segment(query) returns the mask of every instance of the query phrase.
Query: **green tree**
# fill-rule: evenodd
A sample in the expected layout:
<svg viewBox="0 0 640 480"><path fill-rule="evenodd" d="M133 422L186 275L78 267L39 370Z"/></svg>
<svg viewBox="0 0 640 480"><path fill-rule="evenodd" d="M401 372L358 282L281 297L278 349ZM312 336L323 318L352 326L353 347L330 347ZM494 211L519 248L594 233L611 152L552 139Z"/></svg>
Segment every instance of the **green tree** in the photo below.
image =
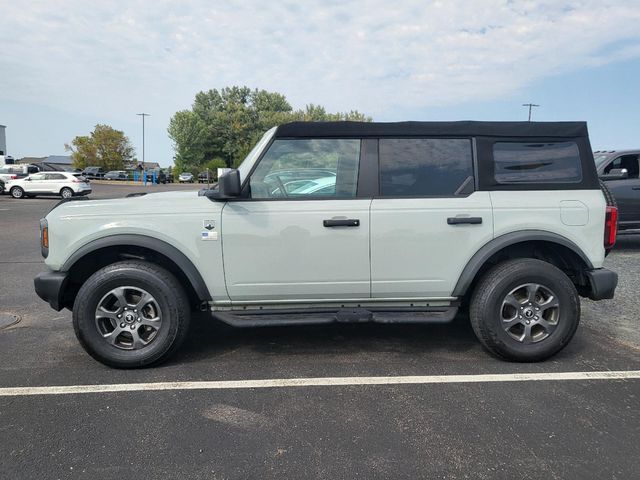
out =
<svg viewBox="0 0 640 480"><path fill-rule="evenodd" d="M135 162L134 154L134 150L129 140L122 131L116 130L107 125L101 124L97 124L92 132L87 136L76 136L71 142L71 144L65 144L65 150L72 152L73 167L82 169L88 166L97 166L102 167L106 170L121 170L125 168L132 168Z"/></svg>
<svg viewBox="0 0 640 480"><path fill-rule="evenodd" d="M226 166L236 166L241 162L265 131L277 125L293 121L335 121L339 120L362 121L371 121L371 118L356 111L344 113L327 113L324 107L310 103L303 110L294 110L283 94L244 87L232 86L219 90L215 89L197 93L191 110L178 111L172 118L168 128L168 133L174 144L176 168L180 171L188 170L199 171L204 170L208 161L218 158L223 160Z"/></svg>

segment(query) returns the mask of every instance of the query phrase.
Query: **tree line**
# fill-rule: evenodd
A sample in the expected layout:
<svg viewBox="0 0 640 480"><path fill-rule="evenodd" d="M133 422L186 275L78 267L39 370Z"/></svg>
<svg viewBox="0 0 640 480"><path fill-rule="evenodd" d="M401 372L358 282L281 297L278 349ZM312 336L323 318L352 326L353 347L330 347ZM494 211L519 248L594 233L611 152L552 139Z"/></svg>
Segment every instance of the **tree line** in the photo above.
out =
<svg viewBox="0 0 640 480"><path fill-rule="evenodd" d="M237 167L264 133L274 126L293 121L371 121L371 118L357 111L331 113L319 105L309 104L303 109L294 110L283 94L233 85L219 90L214 89L197 93L190 109L176 112L170 120L167 132L173 143L175 171L180 172L185 171L200 172L208 168L215 172L218 167ZM74 167L82 169L88 166L100 166L108 170L130 169L136 167L135 151L128 137L121 131L99 123L89 135L77 136L64 148L71 153Z"/></svg>
<svg viewBox="0 0 640 480"><path fill-rule="evenodd" d="M215 89L197 93L191 109L176 112L169 124L168 133L174 145L175 154L174 161L177 171L193 170L201 171L207 168L214 170L221 167L237 167L265 132L274 126L293 121L371 121L371 118L357 111L330 113L322 106L310 104L303 109L294 110L283 94L233 85L219 90Z"/></svg>

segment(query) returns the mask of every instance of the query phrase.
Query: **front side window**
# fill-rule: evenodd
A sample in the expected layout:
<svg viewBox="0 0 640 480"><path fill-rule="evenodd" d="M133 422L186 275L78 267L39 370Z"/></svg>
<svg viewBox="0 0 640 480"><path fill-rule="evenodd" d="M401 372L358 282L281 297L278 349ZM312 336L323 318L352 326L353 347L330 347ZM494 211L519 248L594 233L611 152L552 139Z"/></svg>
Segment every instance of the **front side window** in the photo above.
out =
<svg viewBox="0 0 640 480"><path fill-rule="evenodd" d="M354 198L356 194L361 141L357 139L275 139L250 177L251 197L255 199L267 199L271 198L292 199L319 197Z"/></svg>
<svg viewBox="0 0 640 480"><path fill-rule="evenodd" d="M39 174L33 174L28 177L29 178L33 181L37 181L44 180L45 178L45 174L41 173L37 173Z"/></svg>
<svg viewBox="0 0 640 480"><path fill-rule="evenodd" d="M473 180L473 173L471 141L467 139L380 139L379 144L380 176L380 192L382 196L422 197L427 196L448 196L455 195L462 186Z"/></svg>
<svg viewBox="0 0 640 480"><path fill-rule="evenodd" d="M612 169L626 169L628 174L628 178L639 178L639 155L633 154L623 155L616 158L608 165L605 167L604 172L606 174L610 173Z"/></svg>
<svg viewBox="0 0 640 480"><path fill-rule="evenodd" d="M499 142L494 144L493 148L495 180L500 184L523 183L579 183L582 179L581 164L578 146L573 142L541 142L521 143Z"/></svg>

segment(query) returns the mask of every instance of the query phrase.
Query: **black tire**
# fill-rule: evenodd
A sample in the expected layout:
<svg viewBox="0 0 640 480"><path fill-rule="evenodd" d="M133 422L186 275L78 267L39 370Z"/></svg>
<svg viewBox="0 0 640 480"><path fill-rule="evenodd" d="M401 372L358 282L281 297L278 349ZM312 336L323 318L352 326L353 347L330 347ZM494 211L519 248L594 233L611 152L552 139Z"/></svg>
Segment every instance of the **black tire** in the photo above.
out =
<svg viewBox="0 0 640 480"><path fill-rule="evenodd" d="M74 195L74 193L72 189L67 187L63 187L60 191L60 196L64 199L72 198Z"/></svg>
<svg viewBox="0 0 640 480"><path fill-rule="evenodd" d="M123 261L106 266L95 273L83 284L77 295L73 308L73 322L75 333L82 346L93 358L106 365L118 368L134 368L150 366L163 362L178 349L186 337L190 321L190 310L188 300L183 288L170 272L152 263L141 261ZM162 323L152 341L138 349L125 350L109 343L100 331L96 317L96 311L101 301L115 288L124 286L143 289L153 297L159 308ZM124 334L128 333L125 326Z"/></svg>
<svg viewBox="0 0 640 480"><path fill-rule="evenodd" d="M471 324L478 339L489 352L501 358L519 362L532 362L544 360L557 353L568 344L578 327L580 316L580 303L578 294L574 285L564 272L549 263L535 259L514 259L499 264L486 272L479 282L471 298L470 311ZM553 292L558 301L559 307L549 312L554 315L555 325L551 325L544 319L542 312L528 323L527 316L536 310L538 303L533 302L533 308L525 301L520 308L528 311L522 312L504 302L519 285L533 284L541 286L547 292ZM541 333L538 341L527 343L514 338L521 324L524 339L527 331ZM509 322L503 319L506 310L513 308L516 316ZM545 336L546 331L542 324L542 320L552 331ZM506 329L510 322L518 322L508 332ZM525 326L525 320L530 327ZM527 313L523 317L520 313Z"/></svg>
<svg viewBox="0 0 640 480"><path fill-rule="evenodd" d="M10 189L10 193L13 198L18 199L23 198L24 196L24 191L21 187L15 186Z"/></svg>

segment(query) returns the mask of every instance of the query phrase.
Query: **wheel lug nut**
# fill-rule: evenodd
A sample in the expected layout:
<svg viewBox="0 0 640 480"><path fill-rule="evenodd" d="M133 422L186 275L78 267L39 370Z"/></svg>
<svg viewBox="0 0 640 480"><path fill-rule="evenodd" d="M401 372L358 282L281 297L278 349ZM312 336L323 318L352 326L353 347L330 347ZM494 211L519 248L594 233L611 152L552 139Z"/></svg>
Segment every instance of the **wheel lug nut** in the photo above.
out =
<svg viewBox="0 0 640 480"><path fill-rule="evenodd" d="M125 323L121 323L120 326L122 328L126 327L125 326Z"/></svg>
<svg viewBox="0 0 640 480"><path fill-rule="evenodd" d="M538 311L541 309L538 307L536 307L535 310Z"/></svg>
<svg viewBox="0 0 640 480"><path fill-rule="evenodd" d="M537 316L535 316L534 319L537 320L540 318Z"/></svg>
<svg viewBox="0 0 640 480"><path fill-rule="evenodd" d="M134 312L137 313L137 309L134 309Z"/></svg>
<svg viewBox="0 0 640 480"><path fill-rule="evenodd" d="M521 314L519 317L521 320L523 318Z"/></svg>
<svg viewBox="0 0 640 480"><path fill-rule="evenodd" d="M134 330L135 328L134 324L133 326L132 324L130 327L131 330Z"/></svg>
<svg viewBox="0 0 640 480"><path fill-rule="evenodd" d="M530 323L529 319L528 321L527 319L526 324L529 325Z"/></svg>
<svg viewBox="0 0 640 480"><path fill-rule="evenodd" d="M121 318L122 316L123 315L119 314L118 313L117 318Z"/></svg>
<svg viewBox="0 0 640 480"><path fill-rule="evenodd" d="M136 320L139 322L141 322L141 319L139 318Z"/></svg>

